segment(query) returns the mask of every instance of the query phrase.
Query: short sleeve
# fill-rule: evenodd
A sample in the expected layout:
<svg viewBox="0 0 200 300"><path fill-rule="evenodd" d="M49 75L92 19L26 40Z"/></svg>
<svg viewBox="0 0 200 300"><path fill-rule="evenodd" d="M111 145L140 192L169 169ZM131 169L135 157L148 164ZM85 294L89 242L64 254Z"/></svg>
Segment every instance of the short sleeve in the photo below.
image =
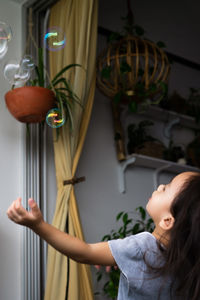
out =
<svg viewBox="0 0 200 300"><path fill-rule="evenodd" d="M148 232L142 232L135 235L130 236L123 239L111 240L107 242L109 246L112 254L121 272L119 288L120 297L117 299L157 299L158 293L160 287L163 282L160 278L152 278L152 274L149 274L148 265L147 267L146 262L153 266L160 266L163 262L163 258L158 250L157 241L154 235ZM165 278L166 285L162 291L163 295L162 299L169 299L168 295L169 285L168 287L169 280Z"/></svg>
<svg viewBox="0 0 200 300"><path fill-rule="evenodd" d="M108 241L109 246L116 263L121 271L125 276L128 280L129 274L133 274L136 269L137 269L142 257L142 254L141 249L138 243L138 239L139 239L138 235L132 235L123 239L112 240Z"/></svg>

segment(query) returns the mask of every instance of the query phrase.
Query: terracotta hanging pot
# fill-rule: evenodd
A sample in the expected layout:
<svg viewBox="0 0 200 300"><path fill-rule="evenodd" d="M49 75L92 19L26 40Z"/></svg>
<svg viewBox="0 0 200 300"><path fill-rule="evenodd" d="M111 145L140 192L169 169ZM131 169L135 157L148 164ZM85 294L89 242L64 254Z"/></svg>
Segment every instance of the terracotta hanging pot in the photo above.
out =
<svg viewBox="0 0 200 300"><path fill-rule="evenodd" d="M16 88L10 91L5 94L5 99L7 107L10 112L18 121L26 123L37 123L45 120L47 112L55 106L55 94L50 90L46 88L35 86L26 86L24 87Z"/></svg>

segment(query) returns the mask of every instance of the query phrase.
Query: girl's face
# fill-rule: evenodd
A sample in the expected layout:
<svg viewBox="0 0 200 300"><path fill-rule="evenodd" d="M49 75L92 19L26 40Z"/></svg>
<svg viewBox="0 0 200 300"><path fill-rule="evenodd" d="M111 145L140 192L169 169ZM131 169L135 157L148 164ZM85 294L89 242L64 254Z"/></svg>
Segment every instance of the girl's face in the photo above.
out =
<svg viewBox="0 0 200 300"><path fill-rule="evenodd" d="M146 206L146 210L153 220L156 226L163 218L167 218L170 214L171 215L170 211L170 207L173 200L178 192L180 191L183 184L188 177L189 176L193 174L195 174L191 172L185 172L180 174L173 178L173 179L170 183L165 185L161 184L153 193Z"/></svg>

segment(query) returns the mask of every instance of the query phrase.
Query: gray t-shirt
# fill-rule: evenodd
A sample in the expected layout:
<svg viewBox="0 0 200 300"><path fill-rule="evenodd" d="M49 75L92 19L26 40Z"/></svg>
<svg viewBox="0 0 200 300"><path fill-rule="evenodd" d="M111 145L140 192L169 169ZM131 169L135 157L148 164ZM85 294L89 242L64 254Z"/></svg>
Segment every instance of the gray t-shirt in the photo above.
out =
<svg viewBox="0 0 200 300"><path fill-rule="evenodd" d="M127 237L123 239L112 240L108 241L109 246L112 254L121 272L120 279L118 295L118 300L157 300L160 286L162 285L160 296L160 300L170 300L170 285L172 280L169 276L163 280L163 278L159 277L152 279L151 277L155 276L155 274L148 274L148 268L143 259L143 255L146 250L145 257L148 263L153 266L161 266L164 262L162 255L160 255L160 251L156 243L156 239L151 233L147 232L143 232L138 234Z"/></svg>

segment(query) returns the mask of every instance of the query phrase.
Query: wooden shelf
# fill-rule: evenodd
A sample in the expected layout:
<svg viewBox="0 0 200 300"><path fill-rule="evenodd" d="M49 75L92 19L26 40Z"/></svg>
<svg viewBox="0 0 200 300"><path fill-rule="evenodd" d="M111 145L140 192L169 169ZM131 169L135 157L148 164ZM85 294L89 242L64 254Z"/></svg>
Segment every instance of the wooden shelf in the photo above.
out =
<svg viewBox="0 0 200 300"><path fill-rule="evenodd" d="M126 157L126 160L119 162L118 170L119 182L119 188L121 193L125 193L125 172L128 166L132 165L140 167L155 169L154 176L154 188L157 188L158 182L158 174L162 171L166 171L177 174L182 172L189 171L200 172L200 169L196 167L191 166L177 163L170 161L155 158L139 154L133 154Z"/></svg>
<svg viewBox="0 0 200 300"><path fill-rule="evenodd" d="M143 167L156 169L159 168L166 166L167 170L170 172L174 173L178 173L186 171L199 171L199 168L193 166L181 164L174 162L166 160L164 160L152 157L139 154L133 154L129 156L127 156L126 161L130 161L130 159L134 157L136 159L134 163L135 166L139 166Z"/></svg>

